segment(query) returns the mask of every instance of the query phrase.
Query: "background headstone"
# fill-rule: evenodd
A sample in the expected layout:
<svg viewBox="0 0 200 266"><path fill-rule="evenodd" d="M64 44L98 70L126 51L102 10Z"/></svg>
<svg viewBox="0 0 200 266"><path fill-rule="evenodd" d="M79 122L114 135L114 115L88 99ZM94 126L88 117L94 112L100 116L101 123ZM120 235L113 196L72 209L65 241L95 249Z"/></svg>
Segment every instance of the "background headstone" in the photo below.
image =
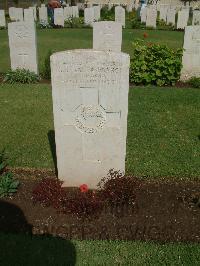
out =
<svg viewBox="0 0 200 266"><path fill-rule="evenodd" d="M167 18L167 24L169 25L170 24L175 25L176 10L174 8L170 8L168 9Z"/></svg>
<svg viewBox="0 0 200 266"><path fill-rule="evenodd" d="M23 9L21 8L15 8L14 11L14 20L17 21L23 22L24 19L23 14Z"/></svg>
<svg viewBox="0 0 200 266"><path fill-rule="evenodd" d="M189 9L182 9L184 10L180 10L178 13L177 29L184 29L187 25L189 17Z"/></svg>
<svg viewBox="0 0 200 266"><path fill-rule="evenodd" d="M200 26L187 26L185 27L184 46L183 57L182 61L183 67L181 73L181 80L185 81L186 80L190 79L192 77L200 77Z"/></svg>
<svg viewBox="0 0 200 266"><path fill-rule="evenodd" d="M151 27L156 28L157 12L156 8L152 7L148 7L147 10L146 23L146 27Z"/></svg>
<svg viewBox="0 0 200 266"><path fill-rule="evenodd" d="M34 21L34 13L33 9L29 9L31 8L27 9L24 9L24 21L34 23L35 19Z"/></svg>
<svg viewBox="0 0 200 266"><path fill-rule="evenodd" d="M121 23L124 28L125 26L125 10L124 8L120 6L116 6L115 9L115 22L117 22Z"/></svg>
<svg viewBox="0 0 200 266"><path fill-rule="evenodd" d="M5 13L5 11L4 10L0 10L0 27L6 27Z"/></svg>
<svg viewBox="0 0 200 266"><path fill-rule="evenodd" d="M88 25L92 26L94 21L94 11L93 7L89 7L91 8L85 8L84 11L84 22L87 26Z"/></svg>
<svg viewBox="0 0 200 266"><path fill-rule="evenodd" d="M44 5L44 7L39 8L39 21L42 22L48 23L48 20L47 9Z"/></svg>
<svg viewBox="0 0 200 266"><path fill-rule="evenodd" d="M146 23L147 9L148 8L142 8L140 13L141 19L141 23Z"/></svg>
<svg viewBox="0 0 200 266"><path fill-rule="evenodd" d="M34 17L34 20L37 21L37 11L35 5L34 7L30 7L28 8L33 10Z"/></svg>
<svg viewBox="0 0 200 266"><path fill-rule="evenodd" d="M63 8L55 8L54 11L54 23L55 25L64 27L64 13Z"/></svg>
<svg viewBox="0 0 200 266"><path fill-rule="evenodd" d="M100 13L100 6L95 6L93 7L94 11L94 20L96 21L100 20L100 16L101 18Z"/></svg>
<svg viewBox="0 0 200 266"><path fill-rule="evenodd" d="M193 13L193 18L192 25L200 25L200 10L194 10Z"/></svg>
<svg viewBox="0 0 200 266"><path fill-rule="evenodd" d="M11 68L12 70L16 70L17 68L24 69L22 68L32 71L36 73L38 73L37 61L37 56L36 35L35 27L34 23L20 22L11 22L13 23L8 23L8 28L9 44L10 50Z"/></svg>
<svg viewBox="0 0 200 266"><path fill-rule="evenodd" d="M57 158L58 174L59 179L64 180L64 185L75 187L85 183L91 188L96 188L101 178L107 175L109 169L125 170L126 143L127 129L128 100L129 82L129 70L130 60L129 55L122 53L88 50L72 50L53 54L51 57L51 68L54 121Z"/></svg>
<svg viewBox="0 0 200 266"><path fill-rule="evenodd" d="M13 21L15 20L15 10L14 12L15 8L16 7L9 7L9 16L12 22Z"/></svg>
<svg viewBox="0 0 200 266"><path fill-rule="evenodd" d="M72 15L74 18L78 18L79 17L79 13L78 6L72 6Z"/></svg>
<svg viewBox="0 0 200 266"><path fill-rule="evenodd" d="M97 50L106 51L121 52L122 36L122 27L121 23L119 23L112 21L104 21L100 22L95 22L93 25L93 49Z"/></svg>
<svg viewBox="0 0 200 266"><path fill-rule="evenodd" d="M72 7L64 7L64 20L68 20L71 16L72 18Z"/></svg>

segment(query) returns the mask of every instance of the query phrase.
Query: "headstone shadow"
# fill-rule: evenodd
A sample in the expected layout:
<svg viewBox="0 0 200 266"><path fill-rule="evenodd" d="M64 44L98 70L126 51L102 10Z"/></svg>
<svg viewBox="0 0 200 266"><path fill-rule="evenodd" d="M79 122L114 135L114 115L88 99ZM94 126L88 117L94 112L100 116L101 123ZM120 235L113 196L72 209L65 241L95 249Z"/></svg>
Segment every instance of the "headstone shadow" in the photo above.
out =
<svg viewBox="0 0 200 266"><path fill-rule="evenodd" d="M51 152L54 164L56 176L58 174L57 165L56 149L55 136L55 132L54 130L50 130L47 135L48 135L48 139Z"/></svg>

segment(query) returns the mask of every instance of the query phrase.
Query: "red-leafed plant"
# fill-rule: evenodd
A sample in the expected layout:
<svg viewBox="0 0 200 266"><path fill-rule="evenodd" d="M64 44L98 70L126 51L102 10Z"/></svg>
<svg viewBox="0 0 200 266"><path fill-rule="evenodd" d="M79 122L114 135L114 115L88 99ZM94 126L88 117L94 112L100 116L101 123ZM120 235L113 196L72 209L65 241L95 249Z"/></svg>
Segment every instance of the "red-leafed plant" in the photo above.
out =
<svg viewBox="0 0 200 266"><path fill-rule="evenodd" d="M136 195L135 197L135 195L138 188L139 184L138 180L131 176L126 176L122 173L119 171L114 171L114 169L111 169L108 174L108 176L102 179L98 186L99 187L102 198L112 204L131 204L135 202Z"/></svg>
<svg viewBox="0 0 200 266"><path fill-rule="evenodd" d="M51 178L45 178L35 187L33 191L32 196L34 202L39 202L44 205L47 206L52 206L58 210L65 200L66 195L64 190L62 187L63 182L57 179Z"/></svg>
<svg viewBox="0 0 200 266"><path fill-rule="evenodd" d="M148 34L145 32L144 31L143 37L146 38L148 37Z"/></svg>

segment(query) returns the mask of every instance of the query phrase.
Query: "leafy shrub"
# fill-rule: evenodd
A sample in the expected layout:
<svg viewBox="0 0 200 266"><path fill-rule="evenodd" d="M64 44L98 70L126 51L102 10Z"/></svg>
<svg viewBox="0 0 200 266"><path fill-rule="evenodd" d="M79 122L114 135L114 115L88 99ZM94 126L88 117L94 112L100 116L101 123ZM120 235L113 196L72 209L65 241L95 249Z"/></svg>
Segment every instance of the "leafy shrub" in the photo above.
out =
<svg viewBox="0 0 200 266"><path fill-rule="evenodd" d="M45 58L43 67L42 72L42 74L41 74L43 78L50 80L51 78L51 70L50 61L50 57L53 53L53 51L51 50L49 50Z"/></svg>
<svg viewBox="0 0 200 266"><path fill-rule="evenodd" d="M189 84L193 87L196 88L200 88L200 77L193 77L189 80Z"/></svg>
<svg viewBox="0 0 200 266"><path fill-rule="evenodd" d="M62 186L63 182L56 179L50 178L46 178L41 181L34 189L32 194L33 194L32 198L35 203L38 202L46 206L52 206L60 212L64 213L75 214L78 216L85 216L93 214L101 208L102 204L101 200L97 192L97 194L90 190L82 190L70 191L66 191Z"/></svg>
<svg viewBox="0 0 200 266"><path fill-rule="evenodd" d="M174 50L165 45L146 43L142 40L136 40L133 44L133 56L131 61L130 72L130 81L133 83L146 85L150 84L159 86L170 85L174 85L179 78L180 78L180 74L182 65L182 49Z"/></svg>
<svg viewBox="0 0 200 266"><path fill-rule="evenodd" d="M29 83L27 84L33 83L37 83L39 80L40 79L38 75L33 72L30 71L25 69L17 69L15 70L10 70L5 74L4 79L3 81L10 84L17 83L24 83L22 84Z"/></svg>
<svg viewBox="0 0 200 266"><path fill-rule="evenodd" d="M32 194L32 198L35 203L38 202L39 202L45 206L52 206L57 209L61 207L59 206L62 206L62 202L65 201L65 193L63 188L62 187L63 182L57 179L51 178L45 178L35 187Z"/></svg>
<svg viewBox="0 0 200 266"><path fill-rule="evenodd" d="M53 27L47 22L42 20L38 23L38 27L41 29L48 29Z"/></svg>
<svg viewBox="0 0 200 266"><path fill-rule="evenodd" d="M130 176L126 176L124 175L119 171L115 171L112 169L108 172L108 176L102 179L98 186L100 190L102 198L112 204L133 204L135 201L135 194L137 188L138 190L138 181L134 178Z"/></svg>
<svg viewBox="0 0 200 266"><path fill-rule="evenodd" d="M106 21L113 21L115 16L114 13L114 7L112 7L109 11L108 6L104 6L101 10L101 20Z"/></svg>
<svg viewBox="0 0 200 266"><path fill-rule="evenodd" d="M14 193L17 192L18 187L19 185L19 181L14 179L12 173L7 172L7 173L2 174L0 177L0 197L3 197L10 196Z"/></svg>
<svg viewBox="0 0 200 266"><path fill-rule="evenodd" d="M132 28L134 29L138 29L142 28L142 26L141 22L136 19L138 18L135 18L131 19Z"/></svg>
<svg viewBox="0 0 200 266"><path fill-rule="evenodd" d="M70 17L69 19L65 20L65 26L68 28L82 28L84 25L84 19L82 17L76 18L78 17Z"/></svg>

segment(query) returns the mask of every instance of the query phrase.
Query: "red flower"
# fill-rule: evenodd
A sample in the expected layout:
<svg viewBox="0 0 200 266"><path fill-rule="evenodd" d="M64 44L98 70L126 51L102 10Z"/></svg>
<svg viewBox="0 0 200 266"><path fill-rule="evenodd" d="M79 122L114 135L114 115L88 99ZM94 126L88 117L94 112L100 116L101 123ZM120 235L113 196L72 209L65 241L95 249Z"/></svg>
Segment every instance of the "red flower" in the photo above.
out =
<svg viewBox="0 0 200 266"><path fill-rule="evenodd" d="M85 184L83 184L79 187L81 192L83 192L83 193L88 191L88 186Z"/></svg>
<svg viewBox="0 0 200 266"><path fill-rule="evenodd" d="M149 35L145 32L143 35L144 38L147 38L148 36Z"/></svg>

